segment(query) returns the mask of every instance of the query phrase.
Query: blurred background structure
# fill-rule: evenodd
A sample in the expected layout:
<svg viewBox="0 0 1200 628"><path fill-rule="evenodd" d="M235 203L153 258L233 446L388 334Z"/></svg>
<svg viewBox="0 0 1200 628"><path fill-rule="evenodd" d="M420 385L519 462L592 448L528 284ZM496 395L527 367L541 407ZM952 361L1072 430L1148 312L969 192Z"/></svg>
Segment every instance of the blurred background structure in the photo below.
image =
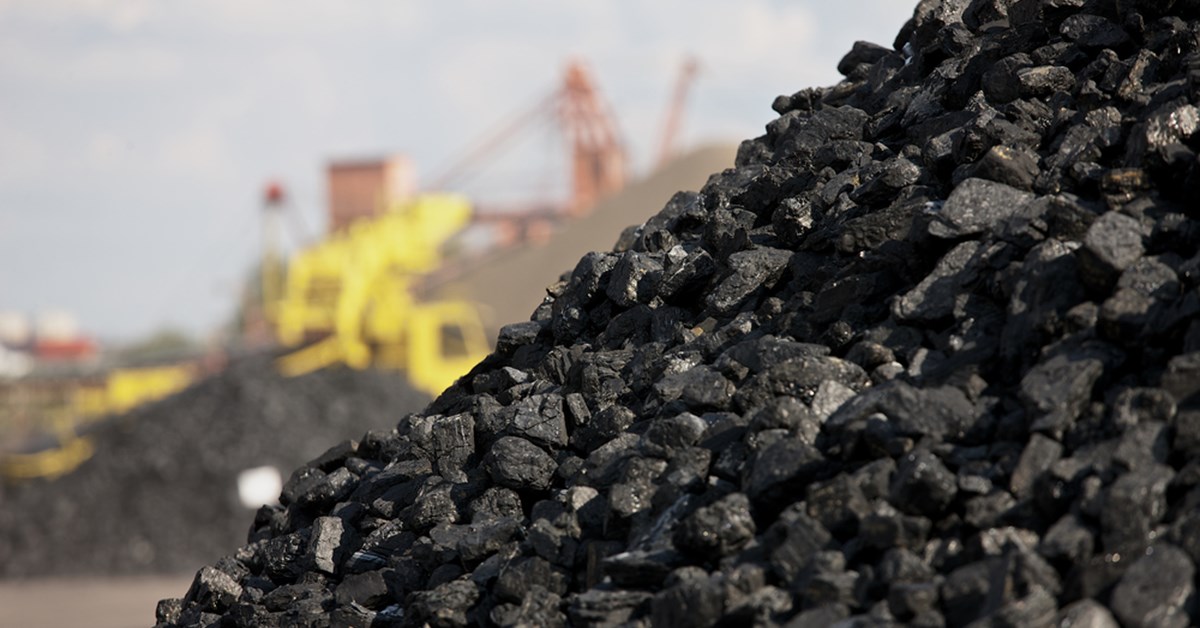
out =
<svg viewBox="0 0 1200 628"><path fill-rule="evenodd" d="M912 11L908 3L876 0L836 3L753 1L551 3L546 1L421 3L380 0L346 3L217 0L203 5L142 0L0 1L0 341L0 566L0 578L27 579L0 592L24 598L42 581L53 594L69 584L32 577L187 574L220 547L234 549L254 510L238 502L238 478L266 464L282 474L339 440L393 425L485 355L500 325L528 318L549 285L587 250L610 248L624 229L656 213L676 190L698 189L709 174L732 165L738 139L756 136L774 115L762 105L802 87L834 84L838 59L860 38L887 45ZM171 490L217 500L208 517L167 515ZM280 444L262 436L289 418L308 440ZM357 373L344 365L394 367L401 374ZM150 620L157 590L134 617ZM82 527L80 512L95 512L101 523ZM123 525L122 517L138 517L144 527Z"/></svg>
<svg viewBox="0 0 1200 628"><path fill-rule="evenodd" d="M682 63L690 53L700 63L676 145L685 149L706 140L738 140L759 134L773 114L765 106L776 94L836 82L835 64L857 38L888 44L911 11L910 3L875 0L840 2L584 2L565 6L540 0L434 3L376 0L348 3L217 0L200 5L133 0L3 1L0 7L0 229L0 286L7 309L33 313L56 307L74 312L84 328L106 340L130 340L167 325L201 336L227 319L248 265L258 258L256 201L264 180L283 181L313 234L324 225L325 162L406 153L422 184L510 116L531 107L558 83L569 58L585 58L619 122L634 174L644 173L656 161L664 108ZM503 166L464 191L494 201L526 196L543 184L542 165L563 163L560 147L531 136L523 158L509 153Z"/></svg>

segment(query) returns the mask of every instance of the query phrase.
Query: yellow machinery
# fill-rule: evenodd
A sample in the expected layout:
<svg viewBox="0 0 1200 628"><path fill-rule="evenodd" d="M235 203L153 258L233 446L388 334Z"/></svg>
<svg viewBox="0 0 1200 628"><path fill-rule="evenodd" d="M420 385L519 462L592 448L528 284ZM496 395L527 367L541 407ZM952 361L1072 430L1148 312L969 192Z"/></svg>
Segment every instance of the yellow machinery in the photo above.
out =
<svg viewBox="0 0 1200 628"><path fill-rule="evenodd" d="M93 420L106 415L123 414L138 406L167 397L189 386L195 377L196 367L191 364L172 364L160 366L133 367L117 368L110 371L101 385L82 385L74 393L72 400L76 416Z"/></svg>
<svg viewBox="0 0 1200 628"><path fill-rule="evenodd" d="M0 473L6 480L24 480L36 478L54 478L72 471L89 458L95 450L90 438L78 436L67 415L60 415L54 418L53 430L58 441L58 446L31 453L9 454L0 459Z"/></svg>
<svg viewBox="0 0 1200 628"><path fill-rule="evenodd" d="M425 195L390 209L377 217L357 221L346 230L296 254L289 263L280 300L265 305L269 317L273 319L279 341L286 346L296 346L317 337L321 339L278 360L280 372L291 377L341 362L358 369L372 365L405 370L413 386L436 396L488 354L488 344L475 306L466 301L446 300L419 303L413 296L414 283L423 275L437 269L442 263L441 247L448 238L468 224L471 211L468 201L459 195Z"/></svg>
<svg viewBox="0 0 1200 628"><path fill-rule="evenodd" d="M0 457L0 477L10 480L57 477L73 470L89 458L94 449L90 439L79 435L79 428L109 415L123 414L138 406L164 398L187 387L195 377L197 368L191 364L171 364L173 365L115 368L98 381L70 378L63 378L14 390L9 387L0 392L4 399L5 412L16 411L19 406L22 412L40 415L39 428L51 433L57 442L56 446L29 453L11 453Z"/></svg>
<svg viewBox="0 0 1200 628"><path fill-rule="evenodd" d="M442 264L441 248L445 241L469 222L471 205L461 196L428 194L373 218L363 220L294 256L287 267L283 286L264 286L264 295L279 294L277 300L265 304L280 342L287 347L318 340L278 359L279 372L291 377L341 362L356 368L374 366L404 370L415 388L436 396L488 354L488 343L477 311L471 303L457 300L419 301L412 295L415 282ZM190 385L203 369L195 361L157 366L115 368L99 376L68 376L0 387L0 414L25 416L29 427L55 438L56 446L34 452L0 454L0 478L11 480L58 477L75 469L93 454L93 444L79 429L103 417L125 413L138 406L168 396Z"/></svg>

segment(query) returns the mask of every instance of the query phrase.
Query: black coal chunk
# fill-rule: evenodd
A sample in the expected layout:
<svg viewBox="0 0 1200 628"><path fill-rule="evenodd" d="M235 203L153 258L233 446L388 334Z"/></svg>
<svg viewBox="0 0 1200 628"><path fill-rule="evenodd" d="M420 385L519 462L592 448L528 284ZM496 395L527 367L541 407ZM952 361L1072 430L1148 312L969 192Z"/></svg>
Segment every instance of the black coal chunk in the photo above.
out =
<svg viewBox="0 0 1200 628"><path fill-rule="evenodd" d="M908 455L900 462L889 492L889 501L898 508L911 514L931 516L935 516L951 504L957 493L957 479L935 455L925 451L917 451Z"/></svg>
<svg viewBox="0 0 1200 628"><path fill-rule="evenodd" d="M731 254L728 263L731 272L719 282L706 299L707 304L715 313L726 314L732 312L759 288L773 286L785 269L792 254L790 251L770 248L758 248Z"/></svg>
<svg viewBox="0 0 1200 628"><path fill-rule="evenodd" d="M852 50L844 56L837 66L838 71L844 75L849 75L862 65L869 65L892 53L890 49L869 42L857 41L853 44Z"/></svg>
<svg viewBox="0 0 1200 628"><path fill-rule="evenodd" d="M1077 350L1068 350L1053 356L1029 369L1020 382L1020 397L1025 403L1029 413L1034 420L1033 429L1059 433L1075 421L1091 397L1095 385L1104 371L1107 354L1101 348L1081 348Z"/></svg>
<svg viewBox="0 0 1200 628"><path fill-rule="evenodd" d="M201 568L197 574L191 588L183 599L184 604L193 605L203 610L213 612L220 612L227 609L240 598L243 590L240 584L231 576L214 568L206 566Z"/></svg>
<svg viewBox="0 0 1200 628"><path fill-rule="evenodd" d="M339 604L347 606L354 604L367 608L378 609L381 603L388 599L389 587L381 569L347 576L337 587L335 591L335 599Z"/></svg>
<svg viewBox="0 0 1200 628"><path fill-rule="evenodd" d="M1079 252L1081 278L1094 289L1102 290L1112 286L1123 271L1133 265L1143 254L1141 227L1137 220L1117 212L1108 212L1091 224L1084 238L1084 246Z"/></svg>
<svg viewBox="0 0 1200 628"><path fill-rule="evenodd" d="M1140 627L1161 626L1188 626L1191 622L1189 618L1194 609L1194 582L1195 566L1190 558L1178 548L1168 544L1151 546L1124 574L1112 592L1112 604L1113 612L1123 625Z"/></svg>
<svg viewBox="0 0 1200 628"><path fill-rule="evenodd" d="M497 440L484 458L483 464L492 478L501 486L516 489L534 489L543 490L549 488L558 465L550 455L536 445L522 438L507 435Z"/></svg>
<svg viewBox="0 0 1200 628"><path fill-rule="evenodd" d="M981 245L977 241L969 240L958 245L950 251L940 260L932 272L910 291L903 295L894 302L893 311L897 318L903 320L934 321L948 317L953 314L959 298L976 278L976 273L970 264L980 250Z"/></svg>
<svg viewBox="0 0 1200 628"><path fill-rule="evenodd" d="M778 499L805 485L814 479L825 463L824 458L817 449L798 439L788 437L769 446L758 455L752 465L746 488L748 494L751 499L768 504L778 504Z"/></svg>
<svg viewBox="0 0 1200 628"><path fill-rule="evenodd" d="M1004 220L1017 212L1034 197L1029 193L998 182L984 179L968 179L958 185L942 205L929 226L929 232L938 237L950 239L992 231Z"/></svg>
<svg viewBox="0 0 1200 628"><path fill-rule="evenodd" d="M1128 41L1128 35L1120 26L1101 16L1084 14L1077 14L1069 17L1062 22L1060 29L1061 34L1067 39L1087 48L1114 48Z"/></svg>
<svg viewBox="0 0 1200 628"><path fill-rule="evenodd" d="M725 497L713 504L699 509L682 522L675 535L675 543L680 549L693 552L706 557L720 557L725 556L740 548L755 537L756 527L750 512L750 502L744 494L735 493Z"/></svg>
<svg viewBox="0 0 1200 628"><path fill-rule="evenodd" d="M997 145L989 149L970 169L970 177L988 180L1026 191L1031 190L1040 172L1036 155L1027 150L1001 145Z"/></svg>
<svg viewBox="0 0 1200 628"><path fill-rule="evenodd" d="M655 384L655 388L664 401L681 400L690 407L697 408L705 407L720 408L726 407L736 389L731 381L710 367L700 366L676 374L668 375Z"/></svg>

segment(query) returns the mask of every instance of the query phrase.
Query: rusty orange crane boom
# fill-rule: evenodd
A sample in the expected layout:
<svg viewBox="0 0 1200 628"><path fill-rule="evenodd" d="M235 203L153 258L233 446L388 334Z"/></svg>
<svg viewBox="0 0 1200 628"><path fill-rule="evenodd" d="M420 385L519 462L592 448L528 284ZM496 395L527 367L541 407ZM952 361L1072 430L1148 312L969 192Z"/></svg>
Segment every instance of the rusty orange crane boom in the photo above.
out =
<svg viewBox="0 0 1200 628"><path fill-rule="evenodd" d="M572 214L582 214L600 198L623 188L625 175L625 153L621 145L613 118L598 93L585 66L580 61L572 61L567 68L562 96L559 102L559 119L571 145L572 177L572 195L567 211Z"/></svg>
<svg viewBox="0 0 1200 628"><path fill-rule="evenodd" d="M586 66L581 61L573 61L568 64L561 84L548 96L539 100L536 105L514 117L496 132L486 138L432 181L430 189L443 189L464 181L470 176L478 173L480 164L506 146L512 144L519 133L540 122L554 121L565 138L569 154L570 196L561 203L561 212L571 215L584 214L601 198L622 188L625 182L626 156L613 114L602 98Z"/></svg>
<svg viewBox="0 0 1200 628"><path fill-rule="evenodd" d="M662 166L674 156L675 152L688 92L698 71L698 63L694 57L689 56L683 62L668 105L664 121L657 159L656 166Z"/></svg>

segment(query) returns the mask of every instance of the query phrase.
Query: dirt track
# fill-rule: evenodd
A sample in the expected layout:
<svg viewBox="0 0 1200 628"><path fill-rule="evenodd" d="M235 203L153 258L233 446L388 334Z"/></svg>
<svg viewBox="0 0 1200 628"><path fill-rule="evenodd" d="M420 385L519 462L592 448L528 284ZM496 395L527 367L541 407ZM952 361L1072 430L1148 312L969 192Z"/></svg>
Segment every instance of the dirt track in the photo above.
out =
<svg viewBox="0 0 1200 628"><path fill-rule="evenodd" d="M94 628L129 628L151 626L155 621L155 609L158 599L182 596L192 582L189 576L68 579L40 579L25 581L0 582L0 628L72 628L83 626Z"/></svg>

